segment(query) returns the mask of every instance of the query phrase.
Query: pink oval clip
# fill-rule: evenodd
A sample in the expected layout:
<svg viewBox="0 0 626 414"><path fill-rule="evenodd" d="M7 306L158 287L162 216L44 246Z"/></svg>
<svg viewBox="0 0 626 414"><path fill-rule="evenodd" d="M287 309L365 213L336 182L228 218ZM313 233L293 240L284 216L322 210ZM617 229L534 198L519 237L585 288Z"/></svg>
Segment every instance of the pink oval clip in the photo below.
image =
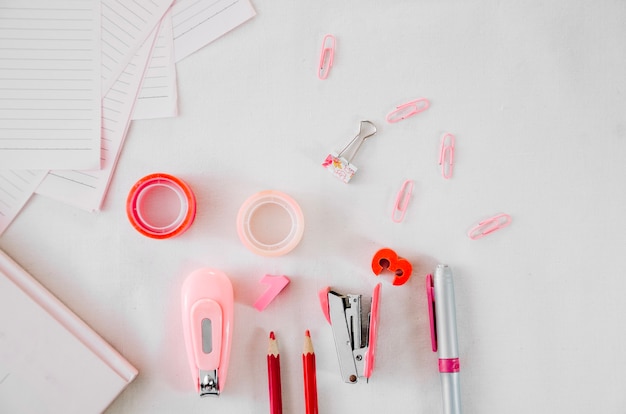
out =
<svg viewBox="0 0 626 414"><path fill-rule="evenodd" d="M392 215L392 221L396 223L400 223L404 218L407 208L408 203L410 199L413 189L414 184L412 180L405 180L397 194Z"/></svg>
<svg viewBox="0 0 626 414"><path fill-rule="evenodd" d="M454 159L455 143L455 136L447 132L442 138L440 147L440 151L439 164L441 167L441 172L444 179L451 179L453 172Z"/></svg>
<svg viewBox="0 0 626 414"><path fill-rule="evenodd" d="M388 123L395 123L403 120L413 116L419 113L424 111L429 108L430 104L429 100L425 98L419 98L396 107L396 109L388 114L386 119Z"/></svg>
<svg viewBox="0 0 626 414"><path fill-rule="evenodd" d="M509 225L512 220L510 215L502 213L482 221L472 228L468 233L468 237L473 240L479 239L493 232L503 228Z"/></svg>
<svg viewBox="0 0 626 414"><path fill-rule="evenodd" d="M318 78L322 80L326 79L328 76L334 60L334 56L336 41L335 37L331 34L327 34L324 38L322 44L322 50L320 55L320 59L318 69Z"/></svg>

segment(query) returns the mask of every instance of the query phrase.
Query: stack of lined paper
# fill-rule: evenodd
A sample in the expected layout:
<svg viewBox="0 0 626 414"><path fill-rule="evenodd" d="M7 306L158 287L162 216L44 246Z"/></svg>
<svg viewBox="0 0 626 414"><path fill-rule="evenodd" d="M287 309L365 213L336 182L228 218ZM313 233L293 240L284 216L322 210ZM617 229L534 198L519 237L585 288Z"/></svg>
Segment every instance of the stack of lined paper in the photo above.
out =
<svg viewBox="0 0 626 414"><path fill-rule="evenodd" d="M249 0L141 0L126 1L112 0L4 0L0 6L0 233L5 230L34 192L53 198L89 211L99 210L105 196L131 120L177 116L176 63L254 16L255 12Z"/></svg>

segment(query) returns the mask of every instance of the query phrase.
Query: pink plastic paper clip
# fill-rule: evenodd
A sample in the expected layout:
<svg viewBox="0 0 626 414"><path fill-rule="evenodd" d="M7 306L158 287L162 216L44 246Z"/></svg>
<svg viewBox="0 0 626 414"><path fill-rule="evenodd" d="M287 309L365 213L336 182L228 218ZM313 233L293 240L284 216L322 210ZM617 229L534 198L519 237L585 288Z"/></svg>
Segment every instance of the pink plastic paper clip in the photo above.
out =
<svg viewBox="0 0 626 414"><path fill-rule="evenodd" d="M473 240L479 239L493 232L503 228L507 226L511 223L511 219L510 215L502 213L482 221L472 228L468 233L468 237Z"/></svg>
<svg viewBox="0 0 626 414"><path fill-rule="evenodd" d="M269 287L257 300L254 304L254 307L259 311L263 311L275 298L290 282L289 278L283 275L270 275L266 274L261 281L261 283L269 285Z"/></svg>
<svg viewBox="0 0 626 414"><path fill-rule="evenodd" d="M455 142L455 136L449 133L443 135L441 142L440 149L439 165L441 165L441 172L444 179L448 179L452 177L453 171L454 160Z"/></svg>
<svg viewBox="0 0 626 414"><path fill-rule="evenodd" d="M322 47L318 69L318 78L322 80L326 79L328 76L334 60L334 57L336 41L335 36L328 34L323 38Z"/></svg>
<svg viewBox="0 0 626 414"><path fill-rule="evenodd" d="M396 107L396 109L388 114L386 120L390 123L395 123L413 116L419 113L424 111L429 108L430 104L429 100L425 98L421 98L413 101L411 101Z"/></svg>
<svg viewBox="0 0 626 414"><path fill-rule="evenodd" d="M225 384L230 353L233 325L233 289L229 278L221 271L208 268L202 268L191 273L184 282L182 289L182 318L183 330L189 365L196 390L201 397L210 395L219 396Z"/></svg>
<svg viewBox="0 0 626 414"><path fill-rule="evenodd" d="M414 185L412 180L406 180L402 185L400 189L397 194L392 215L392 220L396 223L400 223L404 218L409 200L410 200Z"/></svg>

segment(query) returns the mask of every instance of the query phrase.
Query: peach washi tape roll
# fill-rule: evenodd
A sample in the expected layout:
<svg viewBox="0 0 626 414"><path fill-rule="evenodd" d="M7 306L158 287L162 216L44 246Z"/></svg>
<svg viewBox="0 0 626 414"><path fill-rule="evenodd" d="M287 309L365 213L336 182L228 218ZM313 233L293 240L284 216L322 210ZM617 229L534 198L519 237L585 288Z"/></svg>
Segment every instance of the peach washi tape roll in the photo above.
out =
<svg viewBox="0 0 626 414"><path fill-rule="evenodd" d="M237 219L237 229L239 237L244 245L254 253L264 256L279 256L288 253L298 245L304 233L304 218L301 208L294 199L282 192L273 190L266 190L253 195L244 202L239 211Z"/></svg>
<svg viewBox="0 0 626 414"><path fill-rule="evenodd" d="M186 231L194 221L196 213L196 201L194 193L188 185L180 179L171 175L162 173L155 173L142 178L131 188L127 201L127 215L134 228L143 235L151 238L162 239L174 237Z"/></svg>

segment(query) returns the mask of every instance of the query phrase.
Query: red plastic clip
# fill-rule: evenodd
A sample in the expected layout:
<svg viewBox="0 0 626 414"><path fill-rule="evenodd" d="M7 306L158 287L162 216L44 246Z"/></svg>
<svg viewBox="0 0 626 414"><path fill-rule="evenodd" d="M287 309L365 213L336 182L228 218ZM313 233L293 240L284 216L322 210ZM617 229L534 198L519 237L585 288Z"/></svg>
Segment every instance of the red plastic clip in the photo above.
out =
<svg viewBox="0 0 626 414"><path fill-rule="evenodd" d="M398 256L391 248L384 248L376 252L372 260L372 269L375 275L379 275L385 268L395 273L395 277L393 281L393 286L398 286L402 285L408 281L412 272L412 264L407 260Z"/></svg>

